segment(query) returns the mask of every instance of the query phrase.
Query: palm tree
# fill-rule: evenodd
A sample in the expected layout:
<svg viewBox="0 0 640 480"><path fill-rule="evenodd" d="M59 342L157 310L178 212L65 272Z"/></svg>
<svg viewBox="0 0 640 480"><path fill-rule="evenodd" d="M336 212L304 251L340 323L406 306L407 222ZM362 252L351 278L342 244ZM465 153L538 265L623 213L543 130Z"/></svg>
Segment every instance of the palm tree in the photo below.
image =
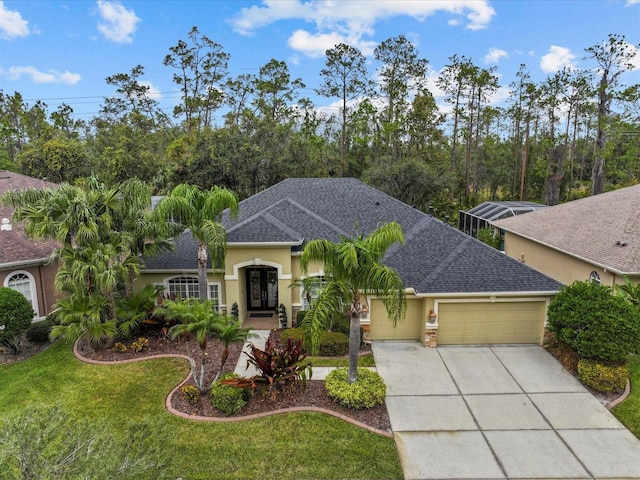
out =
<svg viewBox="0 0 640 480"><path fill-rule="evenodd" d="M250 328L245 328L241 327L239 321L232 317L226 317L226 322L216 334L216 336L223 344L223 350L221 360L221 364L218 372L212 383L218 379L227 360L229 355L229 348L232 343L241 342L245 342L250 337L255 337L258 335L250 333Z"/></svg>
<svg viewBox="0 0 640 480"><path fill-rule="evenodd" d="M209 252L212 257L212 267L219 265L224 261L226 245L226 231L223 225L219 222L222 212L228 208L234 217L238 211L238 200L236 195L227 189L214 186L209 190L201 190L195 185L180 184L173 189L170 194L161 200L156 208L156 212L159 217L176 226L183 231L189 229L194 238L198 241L198 269L199 295L201 300L208 299L207 261Z"/></svg>
<svg viewBox="0 0 640 480"><path fill-rule="evenodd" d="M156 245L155 249L168 246L166 240L171 234L157 221L155 226L146 212L151 205L149 188L137 179L128 180L110 189L92 176L83 187L63 183L58 188L32 189L9 192L2 197L2 202L15 206L14 220L19 221L25 220L26 233L33 237L55 239L61 246L53 255L61 264L55 280L56 289L86 300L99 295L106 301L100 302L103 311L80 322L71 309L70 317L65 319L66 308L60 308L61 336L89 334L93 339L93 331L102 330L106 339L114 330L111 325L117 325L115 297L123 284L129 292L134 279L139 276L142 258L148 245ZM108 323L108 326L88 326L89 319L99 323Z"/></svg>
<svg viewBox="0 0 640 480"><path fill-rule="evenodd" d="M388 315L394 326L403 319L406 313L406 301L404 285L397 272L393 269L381 263L388 249L395 244L404 244L404 238L400 224L392 222L380 226L367 237L359 235L354 238L343 237L338 244L325 239L311 240L305 247L300 260L302 272L306 274L311 263L318 262L323 264L327 284L313 303L311 310L305 315L304 325L312 352L317 351L322 326L327 323L336 310L348 305L350 321L348 382L353 383L357 378L357 364L360 339L360 320L362 312L362 296L372 295L380 299L385 306Z"/></svg>
<svg viewBox="0 0 640 480"><path fill-rule="evenodd" d="M206 350L209 338L219 338L224 334L225 349L222 360L226 361L224 354L228 357L228 345L232 342L246 339L246 335L242 338L242 333L229 327L232 320L224 315L215 312L215 302L209 300L191 301L177 301L165 301L162 306L156 308L154 314L160 317L183 322L172 327L169 331L172 339L182 335L194 334L201 351L201 359L199 369L190 351L188 353L193 380L202 394L206 394L212 382L205 384L205 375L207 360Z"/></svg>

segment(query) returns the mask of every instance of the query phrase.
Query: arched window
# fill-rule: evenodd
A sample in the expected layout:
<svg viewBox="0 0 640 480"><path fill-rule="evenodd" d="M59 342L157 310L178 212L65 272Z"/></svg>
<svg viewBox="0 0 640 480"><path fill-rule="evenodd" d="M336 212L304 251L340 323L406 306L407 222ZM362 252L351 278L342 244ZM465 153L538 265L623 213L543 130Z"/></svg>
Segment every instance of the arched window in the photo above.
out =
<svg viewBox="0 0 640 480"><path fill-rule="evenodd" d="M599 285L601 284L601 281L600 276L596 271L592 271L590 275L590 282L595 283Z"/></svg>
<svg viewBox="0 0 640 480"><path fill-rule="evenodd" d="M6 277L4 282L5 286L14 290L22 294L31 304L36 316L39 316L38 309L38 305L34 278L29 272L19 271L11 274Z"/></svg>

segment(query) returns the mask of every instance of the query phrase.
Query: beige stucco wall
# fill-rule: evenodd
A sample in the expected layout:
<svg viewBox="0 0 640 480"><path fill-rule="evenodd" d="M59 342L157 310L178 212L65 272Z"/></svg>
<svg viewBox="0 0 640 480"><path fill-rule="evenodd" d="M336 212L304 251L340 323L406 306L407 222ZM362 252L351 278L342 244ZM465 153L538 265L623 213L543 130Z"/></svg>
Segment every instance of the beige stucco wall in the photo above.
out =
<svg viewBox="0 0 640 480"><path fill-rule="evenodd" d="M414 295L407 295L407 311L405 319L394 326L388 319L384 305L380 300L374 299L371 300L371 340L420 340L424 333L424 324L428 317L428 314L433 305L433 300L429 298L417 297Z"/></svg>
<svg viewBox="0 0 640 480"><path fill-rule="evenodd" d="M229 312L234 301L239 305L239 318L244 319L247 313L246 304L246 281L245 268L255 266L267 266L277 268L279 273L278 284L278 304L284 304L290 323L292 315L292 291L289 287L293 280L292 267L291 246L260 247L250 246L228 246L225 262L225 270L226 300Z"/></svg>
<svg viewBox="0 0 640 480"><path fill-rule="evenodd" d="M577 280L582 281L588 281L592 272L598 272L602 285L613 286L617 284L624 284L624 279L600 267L545 246L509 232L505 232L504 245L504 250L507 255L520 261L533 268L566 285L570 284Z"/></svg>

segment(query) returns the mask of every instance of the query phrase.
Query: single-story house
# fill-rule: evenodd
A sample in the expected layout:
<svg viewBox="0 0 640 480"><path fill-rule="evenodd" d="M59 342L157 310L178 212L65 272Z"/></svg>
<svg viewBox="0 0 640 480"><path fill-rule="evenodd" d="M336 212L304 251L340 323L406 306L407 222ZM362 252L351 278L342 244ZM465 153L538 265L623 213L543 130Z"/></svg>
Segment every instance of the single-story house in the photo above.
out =
<svg viewBox="0 0 640 480"><path fill-rule="evenodd" d="M53 284L58 267L50 262L50 255L59 246L55 241L47 240L34 240L27 237L22 223L12 223L13 207L0 205L0 286L9 287L22 293L31 303L34 310L36 319L45 318L53 309L53 305L57 298ZM9 191L36 188L55 187L56 184L8 171L0 170L0 196Z"/></svg>
<svg viewBox="0 0 640 480"><path fill-rule="evenodd" d="M549 207L522 215L497 221L492 224L504 234L504 250L507 255L524 263L564 284L570 284L577 280L584 281L589 280L610 286L624 283L624 276L628 276L634 284L640 282L640 184Z"/></svg>
<svg viewBox="0 0 640 480"><path fill-rule="evenodd" d="M227 253L224 266L209 270L209 296L217 300L222 311L230 312L235 303L242 320L252 312L271 312L284 304L290 321L305 304L304 291L291 285L302 276L299 259L306 242L317 237L339 242L341 236L366 235L382 223L396 221L404 228L405 244L388 252L384 262L398 271L406 287L408 308L406 319L393 328L380 301L368 298L367 314L361 321L370 340L400 339L421 340L428 344L540 344L543 339L547 305L560 288L561 284L444 223L355 179L291 179L283 181L241 202L239 217L233 221L225 211L222 221L227 230ZM150 283L164 284L169 295L183 296L198 293L196 244L188 231L177 239L176 254L166 252L147 260L139 285ZM323 278L322 266L316 265L308 275Z"/></svg>

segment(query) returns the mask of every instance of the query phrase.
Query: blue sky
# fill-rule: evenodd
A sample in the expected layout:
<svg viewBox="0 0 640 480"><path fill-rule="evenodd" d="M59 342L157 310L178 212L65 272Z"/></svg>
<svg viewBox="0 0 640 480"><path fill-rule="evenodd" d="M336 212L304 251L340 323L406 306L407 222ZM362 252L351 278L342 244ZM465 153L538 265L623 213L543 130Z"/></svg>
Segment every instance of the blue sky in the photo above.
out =
<svg viewBox="0 0 640 480"><path fill-rule="evenodd" d="M287 61L293 78L300 77L308 86L301 94L310 98L319 106L331 107L333 100L316 96L314 90L320 83L319 71L324 67L324 51L340 42L356 46L370 59L369 66L372 77L377 66L371 55L375 46L388 38L403 34L415 44L421 56L429 61L429 76L433 81L452 54L465 55L482 67L496 66L503 88L494 101L500 102L521 63L526 64L535 82L562 67L593 68L594 64L584 60L585 48L604 41L609 33L624 34L629 44L640 44L640 0L305 0L113 1L109 0L25 1L0 0L0 91L10 94L18 90L29 103L41 98L52 110L62 102L72 105L79 118L88 119L99 111L102 98L114 92L104 79L113 74L127 72L139 63L145 67L145 80L168 113L178 100L171 69L162 65L163 58L180 38L186 40L191 26L198 26L202 34L221 44L230 55L229 73L233 76L243 73L254 73L272 58ZM640 58L639 54L635 61L637 68L622 79L627 84L640 83ZM441 103L440 94L430 81L435 98Z"/></svg>

